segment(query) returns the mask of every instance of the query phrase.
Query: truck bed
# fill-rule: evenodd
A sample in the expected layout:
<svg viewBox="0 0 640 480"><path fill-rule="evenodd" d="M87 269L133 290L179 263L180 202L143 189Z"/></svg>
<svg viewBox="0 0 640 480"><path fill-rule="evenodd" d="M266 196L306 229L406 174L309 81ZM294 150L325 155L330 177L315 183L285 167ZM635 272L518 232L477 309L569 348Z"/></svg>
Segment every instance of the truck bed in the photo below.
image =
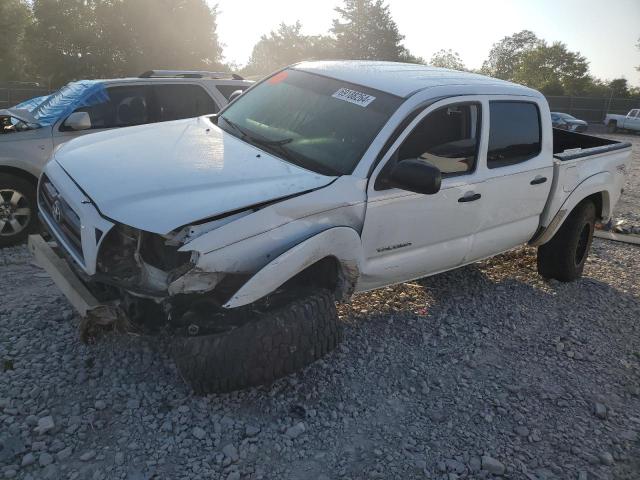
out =
<svg viewBox="0 0 640 480"><path fill-rule="evenodd" d="M622 142L574 132L553 128L553 154L555 158L561 161L573 160L588 156L604 153L627 148L632 146L629 142Z"/></svg>
<svg viewBox="0 0 640 480"><path fill-rule="evenodd" d="M554 172L549 200L541 217L541 227L547 227L563 207L566 211L556 220L561 221L564 215L568 214L572 206L565 203L572 194L588 179L594 180L599 174L604 186L602 190L607 190L608 204L615 205L619 197L624 180L624 171L630 160L631 150L631 144L557 129L553 129L553 140ZM606 209L603 213L605 217L612 213Z"/></svg>

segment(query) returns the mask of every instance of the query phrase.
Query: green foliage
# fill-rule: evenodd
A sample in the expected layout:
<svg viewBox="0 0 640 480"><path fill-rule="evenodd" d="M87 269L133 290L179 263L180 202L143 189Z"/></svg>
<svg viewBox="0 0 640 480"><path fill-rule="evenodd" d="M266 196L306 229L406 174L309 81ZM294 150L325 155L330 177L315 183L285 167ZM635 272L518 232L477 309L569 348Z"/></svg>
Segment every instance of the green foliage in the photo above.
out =
<svg viewBox="0 0 640 480"><path fill-rule="evenodd" d="M504 38L492 47L488 59L484 62L482 71L489 75L523 84L539 90L548 95L582 95L588 90L592 80L588 73L588 63L585 58L577 52L569 51L564 43L556 42L550 45L535 36L532 31L525 30Z"/></svg>
<svg viewBox="0 0 640 480"><path fill-rule="evenodd" d="M626 98L630 97L630 92L628 83L627 79L623 78L617 78L619 79L614 79L609 82L607 86L609 90L611 95L615 98Z"/></svg>
<svg viewBox="0 0 640 480"><path fill-rule="evenodd" d="M399 33L398 26L392 18L388 6L381 0L345 0L344 6L335 8L340 18L334 19L331 31L335 36L336 42L336 53L339 58L349 59L372 60L403 61L417 58L410 55L402 43L404 36Z"/></svg>
<svg viewBox="0 0 640 480"><path fill-rule="evenodd" d="M564 43L556 42L549 46L546 42L542 42L532 49L522 53L519 64L510 80L535 88L545 93L552 91L556 94L579 95L583 93L588 81L588 63L585 58L578 53L569 51Z"/></svg>
<svg viewBox="0 0 640 480"><path fill-rule="evenodd" d="M506 37L493 45L488 58L483 64L481 71L485 74L494 77L507 80L513 80L516 71L520 68L523 55L543 43L533 32L526 30L522 31Z"/></svg>
<svg viewBox="0 0 640 480"><path fill-rule="evenodd" d="M203 0L33 0L33 22L26 30L26 51L30 61L29 69L33 75L46 78L54 85L60 85L72 79L109 77L123 75L135 75L152 68L183 68L188 69L219 68L222 52L216 33L216 10L209 7Z"/></svg>
<svg viewBox="0 0 640 480"><path fill-rule="evenodd" d="M462 71L466 71L467 70L463 62L458 53L450 49L446 50L445 49L441 49L432 56L429 65L436 67L445 68Z"/></svg>
<svg viewBox="0 0 640 480"><path fill-rule="evenodd" d="M0 28L3 38L3 45L0 49L0 81L14 81L23 79L24 70L26 66L26 58L24 54L24 32L32 20L31 11L29 6L26 0L0 0Z"/></svg>
<svg viewBox="0 0 640 480"><path fill-rule="evenodd" d="M292 25L281 23L276 31L271 31L269 35L263 35L254 47L248 64L242 72L249 75L266 74L291 64L305 60L321 60L335 57L335 42L330 36L310 36L302 34L300 21Z"/></svg>

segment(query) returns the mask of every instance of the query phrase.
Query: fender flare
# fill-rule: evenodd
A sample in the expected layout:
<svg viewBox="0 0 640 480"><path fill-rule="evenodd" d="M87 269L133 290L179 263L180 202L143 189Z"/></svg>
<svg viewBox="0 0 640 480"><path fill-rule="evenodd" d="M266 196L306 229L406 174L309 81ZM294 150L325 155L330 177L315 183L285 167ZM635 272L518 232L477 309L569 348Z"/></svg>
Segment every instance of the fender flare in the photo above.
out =
<svg viewBox="0 0 640 480"><path fill-rule="evenodd" d="M336 258L341 266L340 279L342 293L347 296L352 292L359 275L363 252L360 235L353 229L349 227L334 227L315 235L300 243L280 255L254 274L228 301L223 307L228 308L234 308L246 305L256 301L274 291L288 280L323 258L330 257Z"/></svg>
<svg viewBox="0 0 640 480"><path fill-rule="evenodd" d="M611 173L607 172L601 172L586 179L578 185L573 190L566 199L542 234L531 243L532 246L539 246L551 240L569 215L577 205L589 196L600 193L603 197L602 208L602 218L607 218L611 215L610 208L611 201L608 187L611 183Z"/></svg>

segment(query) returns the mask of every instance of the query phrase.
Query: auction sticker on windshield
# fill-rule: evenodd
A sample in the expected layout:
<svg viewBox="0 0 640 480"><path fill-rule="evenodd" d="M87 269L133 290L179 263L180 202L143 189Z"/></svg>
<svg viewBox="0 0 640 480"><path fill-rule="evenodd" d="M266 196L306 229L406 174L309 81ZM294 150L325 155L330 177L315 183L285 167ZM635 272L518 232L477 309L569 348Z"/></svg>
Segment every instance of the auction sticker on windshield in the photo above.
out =
<svg viewBox="0 0 640 480"><path fill-rule="evenodd" d="M342 100L364 107L368 106L376 97L360 92L346 88L341 88L331 96L331 97Z"/></svg>

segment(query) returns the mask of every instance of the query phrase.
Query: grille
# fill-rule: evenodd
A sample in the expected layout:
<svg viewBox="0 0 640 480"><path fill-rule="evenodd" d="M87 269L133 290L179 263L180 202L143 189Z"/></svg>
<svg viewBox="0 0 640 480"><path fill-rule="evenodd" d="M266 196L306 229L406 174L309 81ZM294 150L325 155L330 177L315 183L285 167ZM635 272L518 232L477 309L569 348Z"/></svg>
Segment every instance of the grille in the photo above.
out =
<svg viewBox="0 0 640 480"><path fill-rule="evenodd" d="M74 254L83 260L81 238L81 225L80 218L64 199L60 196L58 191L55 187L45 175L43 175L38 193L38 197L41 210L55 227L55 233L72 249Z"/></svg>

